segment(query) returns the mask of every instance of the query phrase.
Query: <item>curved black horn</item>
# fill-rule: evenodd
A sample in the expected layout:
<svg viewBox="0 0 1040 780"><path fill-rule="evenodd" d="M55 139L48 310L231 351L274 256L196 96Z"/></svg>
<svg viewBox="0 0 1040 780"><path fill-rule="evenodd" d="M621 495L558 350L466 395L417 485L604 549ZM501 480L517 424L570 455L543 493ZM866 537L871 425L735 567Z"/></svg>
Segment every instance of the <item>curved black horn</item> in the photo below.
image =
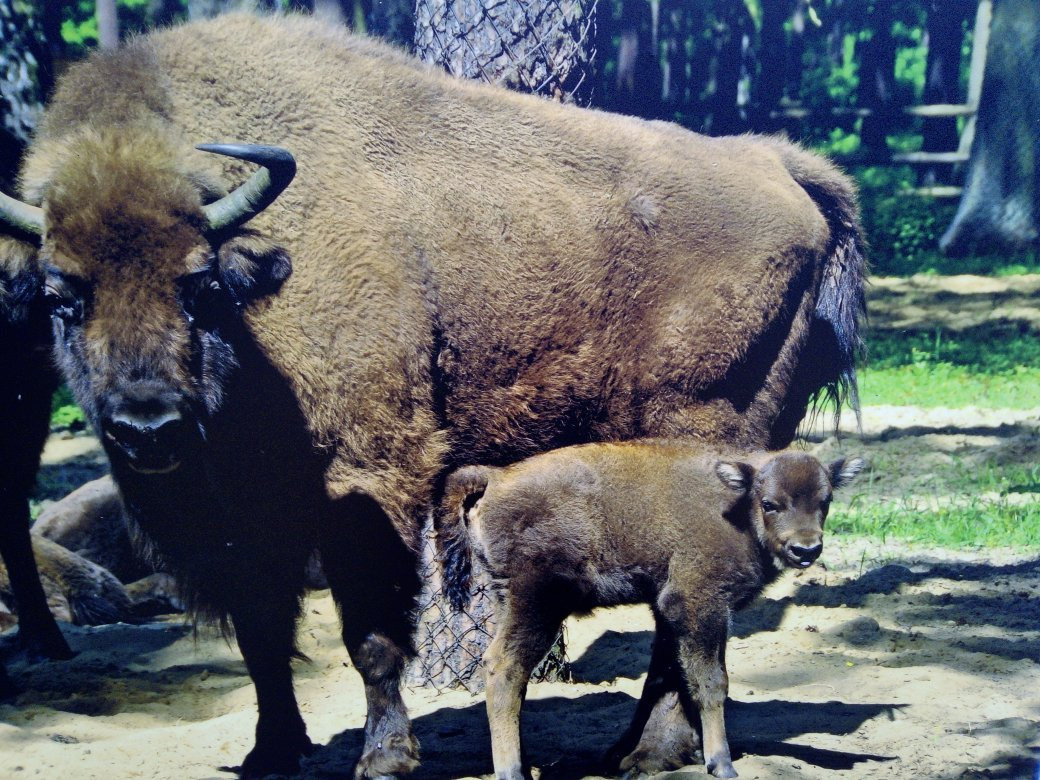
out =
<svg viewBox="0 0 1040 780"><path fill-rule="evenodd" d="M38 238L42 236L44 227L43 208L27 204L0 192L0 222L10 227L19 233Z"/></svg>
<svg viewBox="0 0 1040 780"><path fill-rule="evenodd" d="M288 151L280 147L246 144L205 144L197 146L199 150L245 160L262 166L248 180L224 197L203 207L211 231L216 232L236 228L251 219L272 203L291 182L296 172L296 161Z"/></svg>

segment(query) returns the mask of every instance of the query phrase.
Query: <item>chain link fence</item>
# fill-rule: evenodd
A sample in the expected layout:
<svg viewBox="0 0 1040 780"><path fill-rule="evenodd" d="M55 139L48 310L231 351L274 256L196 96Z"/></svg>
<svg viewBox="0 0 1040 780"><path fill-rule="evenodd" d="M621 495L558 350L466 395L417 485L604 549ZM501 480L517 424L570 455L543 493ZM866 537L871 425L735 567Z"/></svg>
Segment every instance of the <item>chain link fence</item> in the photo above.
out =
<svg viewBox="0 0 1040 780"><path fill-rule="evenodd" d="M420 613L416 635L417 654L408 672L408 683L437 689L462 688L472 693L479 693L484 687L482 656L492 638L495 628L494 608L495 600L491 592L489 577L477 561L473 561L471 597L463 612L454 611L443 594L441 570L436 553L436 533L433 528L432 520L428 520L424 532L420 572L424 586L419 598ZM565 636L562 630L549 653L532 674L532 680L570 681L570 666L565 657Z"/></svg>
<svg viewBox="0 0 1040 780"><path fill-rule="evenodd" d="M588 106L592 97L596 31L596 0L415 0L415 53L425 61L440 64L451 74L504 85L520 91L544 95L560 101Z"/></svg>

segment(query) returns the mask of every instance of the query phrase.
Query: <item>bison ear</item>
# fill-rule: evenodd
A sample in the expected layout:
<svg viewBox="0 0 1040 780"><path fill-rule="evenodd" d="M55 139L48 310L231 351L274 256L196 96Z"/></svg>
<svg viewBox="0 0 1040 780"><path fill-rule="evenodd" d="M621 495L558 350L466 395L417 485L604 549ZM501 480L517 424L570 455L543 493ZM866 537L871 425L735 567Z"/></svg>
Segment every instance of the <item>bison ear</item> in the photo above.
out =
<svg viewBox="0 0 1040 780"><path fill-rule="evenodd" d="M731 490L742 494L750 491L754 475L754 468L747 463L737 462L719 461L715 467L716 474L724 485Z"/></svg>
<svg viewBox="0 0 1040 780"><path fill-rule="evenodd" d="M827 468L832 487L836 489L844 486L851 482L863 469L867 465L865 460L860 457L855 457L848 459L840 458L829 464Z"/></svg>
<svg viewBox="0 0 1040 780"><path fill-rule="evenodd" d="M275 293L292 272L292 265L288 252L280 245L258 233L250 231L242 231L223 242L217 251L219 275L223 284L238 305L244 304L261 297Z"/></svg>

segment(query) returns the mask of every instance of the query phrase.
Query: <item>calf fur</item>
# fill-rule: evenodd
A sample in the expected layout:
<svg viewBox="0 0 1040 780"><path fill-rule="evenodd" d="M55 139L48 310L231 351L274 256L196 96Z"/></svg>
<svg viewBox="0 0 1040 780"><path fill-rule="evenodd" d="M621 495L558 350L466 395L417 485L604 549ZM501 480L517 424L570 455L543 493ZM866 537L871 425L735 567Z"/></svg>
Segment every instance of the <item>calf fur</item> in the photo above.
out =
<svg viewBox="0 0 1040 780"><path fill-rule="evenodd" d="M446 588L457 607L466 599L472 553L489 572L499 601L497 632L485 656L488 708L496 778L523 778L518 717L530 672L549 648L566 616L598 607L630 603L650 603L657 629L648 678L631 727L608 755L613 769L636 773L665 771L689 764L702 744L706 769L717 777L735 777L725 733L723 711L728 684L724 658L730 616L749 602L786 567L811 566L822 550L823 526L834 490L850 481L865 466L862 458L840 459L826 466L806 453L726 453L689 442L646 440L563 448L502 468L471 466L456 471L447 480L441 522ZM700 713L700 735L693 714Z"/></svg>

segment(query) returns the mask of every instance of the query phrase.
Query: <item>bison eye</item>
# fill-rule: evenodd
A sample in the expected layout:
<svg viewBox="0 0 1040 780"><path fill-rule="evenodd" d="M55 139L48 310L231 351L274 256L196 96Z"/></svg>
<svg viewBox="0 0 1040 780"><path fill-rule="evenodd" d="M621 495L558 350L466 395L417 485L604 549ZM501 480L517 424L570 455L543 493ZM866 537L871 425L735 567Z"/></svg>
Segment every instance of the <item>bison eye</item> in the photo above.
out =
<svg viewBox="0 0 1040 780"><path fill-rule="evenodd" d="M223 318L227 316L233 309L229 295L221 283L208 272L185 276L179 282L180 287L179 296L182 307L190 323L204 330L211 329L218 326Z"/></svg>
<svg viewBox="0 0 1040 780"><path fill-rule="evenodd" d="M776 504L772 502L767 500L762 500L762 506L763 512L768 513L774 513L779 511L780 507Z"/></svg>
<svg viewBox="0 0 1040 780"><path fill-rule="evenodd" d="M44 292L44 300L50 310L51 316L60 319L67 325L79 324L82 320L82 304L78 299L55 287L47 285Z"/></svg>

